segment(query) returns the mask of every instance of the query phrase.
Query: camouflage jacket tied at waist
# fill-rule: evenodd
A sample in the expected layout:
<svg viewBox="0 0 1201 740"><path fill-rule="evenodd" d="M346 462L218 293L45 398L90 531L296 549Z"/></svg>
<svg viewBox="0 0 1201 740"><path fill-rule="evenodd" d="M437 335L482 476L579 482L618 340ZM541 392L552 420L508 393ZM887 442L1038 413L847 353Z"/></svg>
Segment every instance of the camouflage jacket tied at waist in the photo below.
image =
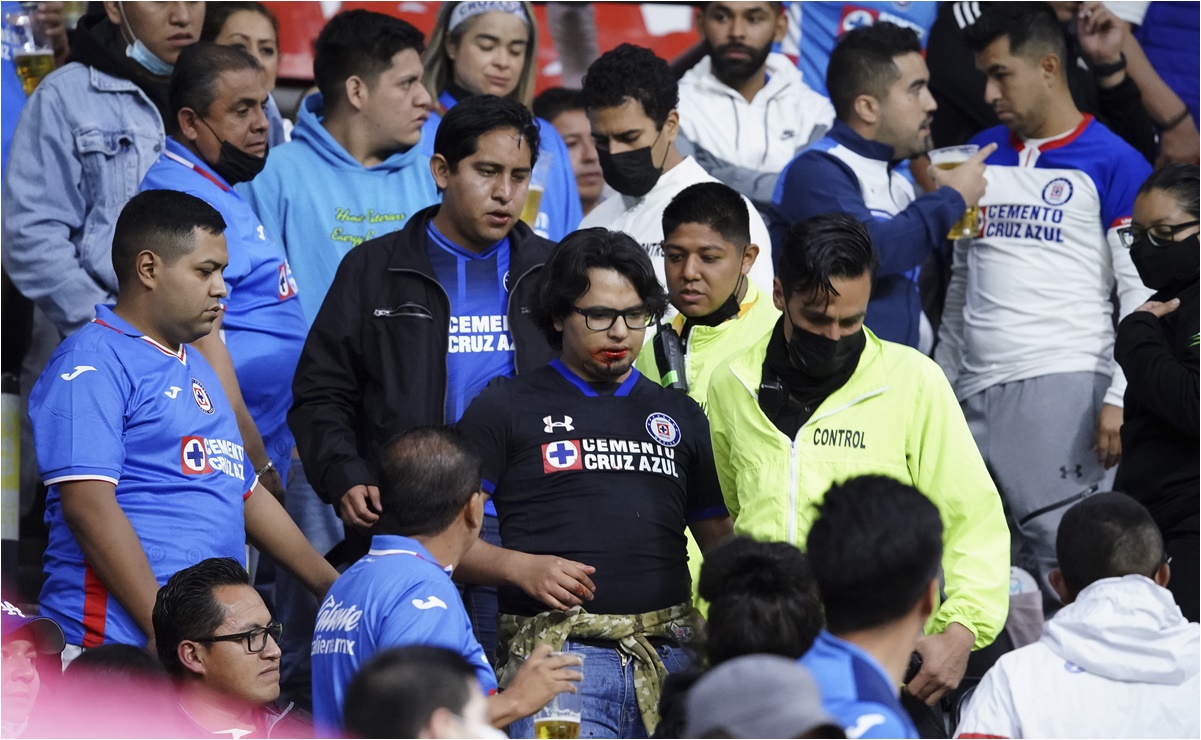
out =
<svg viewBox="0 0 1201 740"><path fill-rule="evenodd" d="M641 714L648 734L653 733L659 721L658 707L662 683L668 672L648 638L659 638L683 644L696 639L701 633L702 619L689 602L657 611L631 615L591 614L576 606L564 612L550 611L531 617L502 614L499 622L498 683L502 689L508 686L524 659L530 655L538 644L547 643L557 652L569 638L587 640L611 640L617 643L617 650L634 660L634 686Z"/></svg>

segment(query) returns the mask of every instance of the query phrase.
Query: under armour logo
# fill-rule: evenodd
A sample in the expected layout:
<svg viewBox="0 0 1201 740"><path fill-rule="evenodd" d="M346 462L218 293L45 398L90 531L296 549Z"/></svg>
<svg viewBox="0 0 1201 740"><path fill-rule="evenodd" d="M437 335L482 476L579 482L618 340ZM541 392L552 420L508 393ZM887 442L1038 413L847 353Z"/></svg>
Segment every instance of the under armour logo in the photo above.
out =
<svg viewBox="0 0 1201 740"><path fill-rule="evenodd" d="M544 432L548 433L552 433L556 428L560 428L567 432L575 431L572 422L572 417L568 416L563 416L563 421L559 422L553 421L553 416L547 416L543 418L545 424Z"/></svg>
<svg viewBox="0 0 1201 740"><path fill-rule="evenodd" d="M431 595L425 600L419 599L413 599L411 602L413 606L420 610L426 610L436 608L448 609L447 604L437 596Z"/></svg>
<svg viewBox="0 0 1201 740"><path fill-rule="evenodd" d="M169 390L164 392L164 395L171 399L175 399L178 395L181 390L181 387L175 386L171 386Z"/></svg>
<svg viewBox="0 0 1201 740"><path fill-rule="evenodd" d="M1067 479L1069 474L1073 472L1071 468L1062 465L1059 469L1061 475L1061 479ZM1082 465L1078 464L1074 466L1074 473L1075 478L1079 479L1083 477Z"/></svg>
<svg viewBox="0 0 1201 740"><path fill-rule="evenodd" d="M74 370L69 373L63 373L60 377L66 381L70 381L76 378L80 375L88 371L94 371L97 369L92 366L75 366Z"/></svg>

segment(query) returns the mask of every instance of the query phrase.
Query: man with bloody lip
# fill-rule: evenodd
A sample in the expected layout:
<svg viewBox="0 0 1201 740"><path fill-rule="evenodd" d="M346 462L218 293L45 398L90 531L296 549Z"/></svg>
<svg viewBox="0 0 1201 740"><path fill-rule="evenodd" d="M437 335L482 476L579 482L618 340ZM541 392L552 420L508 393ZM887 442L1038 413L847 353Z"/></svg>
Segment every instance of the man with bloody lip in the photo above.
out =
<svg viewBox="0 0 1201 740"><path fill-rule="evenodd" d="M364 243L345 256L307 337L293 384L293 406L288 418L316 494L336 506L346 525L350 556L367 553L365 532L380 518L378 463L382 447L409 428L457 421L470 401L492 379L543 366L556 354L529 318L539 273L554 244L535 235L519 218L538 151L538 130L530 112L520 103L482 94L462 101L447 113L437 132L430 168L443 202L412 215L403 230ZM472 551L487 552L500 569L496 581L520 587L545 604L566 609L591 595L590 569L580 563L501 551L481 540ZM477 631L496 616L492 613L474 615ZM484 524L484 540L499 541Z"/></svg>
<svg viewBox="0 0 1201 740"><path fill-rule="evenodd" d="M548 555L594 565L595 594L585 607L557 614L514 588L500 588L498 680L503 688L539 643L585 655L581 737L644 737L656 730L661 676L688 666L684 647L698 635L699 621L691 602L685 524L704 549L732 531L718 485L706 418L695 401L644 378L634 366L648 326L665 311L667 300L647 253L628 235L596 228L577 231L563 241L545 265L534 318L562 356L532 373L492 383L470 406L458 425L483 460L483 488L492 494L500 521L500 536L507 550ZM479 577L496 568L475 549L459 565ZM510 725L513 737L534 737L531 719Z"/></svg>

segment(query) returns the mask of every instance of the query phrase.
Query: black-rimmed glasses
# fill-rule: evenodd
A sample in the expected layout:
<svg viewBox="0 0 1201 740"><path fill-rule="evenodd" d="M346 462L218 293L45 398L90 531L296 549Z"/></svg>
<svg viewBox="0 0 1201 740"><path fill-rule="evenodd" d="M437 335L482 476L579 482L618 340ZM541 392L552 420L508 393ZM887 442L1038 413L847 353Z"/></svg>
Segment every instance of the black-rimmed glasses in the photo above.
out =
<svg viewBox="0 0 1201 740"><path fill-rule="evenodd" d="M595 332L608 331L615 323L619 315L623 319L627 328L632 331L644 330L650 325L653 317L645 307L640 307L622 310L603 308L590 308L582 309L573 306L571 310L584 317L585 323L588 329Z"/></svg>
<svg viewBox="0 0 1201 740"><path fill-rule="evenodd" d="M283 624L276 622L271 622L265 627L258 627L244 632L193 640L197 642L216 642L227 641L234 642L244 640L247 650L251 653L261 653L266 647L268 634L279 644L282 638Z"/></svg>
<svg viewBox="0 0 1201 740"><path fill-rule="evenodd" d="M1161 247L1167 246L1175 241L1176 235L1185 230L1200 225L1201 221L1195 220L1189 222L1173 225L1158 225L1145 229L1133 225L1118 229L1118 234L1121 244L1129 249L1134 243L1142 239L1144 235L1148 237L1149 242L1154 246Z"/></svg>

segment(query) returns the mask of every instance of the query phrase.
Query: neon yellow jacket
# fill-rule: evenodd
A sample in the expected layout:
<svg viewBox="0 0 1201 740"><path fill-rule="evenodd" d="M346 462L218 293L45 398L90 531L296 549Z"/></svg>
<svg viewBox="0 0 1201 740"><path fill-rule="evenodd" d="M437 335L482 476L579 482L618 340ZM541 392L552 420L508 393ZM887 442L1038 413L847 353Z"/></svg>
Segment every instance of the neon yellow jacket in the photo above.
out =
<svg viewBox="0 0 1201 740"><path fill-rule="evenodd" d="M832 484L863 474L887 475L919 489L938 506L944 526L943 567L946 599L925 627L929 633L940 633L953 621L973 631L977 648L990 644L1003 627L1007 615L1011 539L998 495L946 377L933 361L909 347L881 340L865 328L867 339L858 367L847 383L826 399L790 441L759 408L757 398L770 329L756 344L713 375L709 386L708 409L718 474L736 532L764 540L782 540L802 546L825 493Z"/></svg>
<svg viewBox="0 0 1201 740"><path fill-rule="evenodd" d="M773 305L771 295L758 289L753 281L748 280L748 289L741 302L739 316L715 326L695 326L690 330L685 357L685 370L689 388L688 395L705 409L707 408L707 393L713 371L724 367L731 358L755 345L763 333L770 331L782 313ZM653 333L648 332L647 340L635 363L636 368L649 379L661 384L661 375L655 359L652 342ZM671 323L678 334L682 329L685 317L678 313Z"/></svg>

